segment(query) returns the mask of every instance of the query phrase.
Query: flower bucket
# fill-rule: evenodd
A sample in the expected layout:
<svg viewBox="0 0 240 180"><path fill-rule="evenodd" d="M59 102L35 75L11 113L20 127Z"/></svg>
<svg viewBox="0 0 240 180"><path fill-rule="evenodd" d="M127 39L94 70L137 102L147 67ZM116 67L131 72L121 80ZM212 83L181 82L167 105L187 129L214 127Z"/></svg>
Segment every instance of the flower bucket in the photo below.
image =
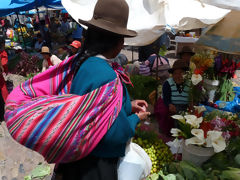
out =
<svg viewBox="0 0 240 180"><path fill-rule="evenodd" d="M198 166L200 166L212 156L215 154L214 149L211 147L202 147L194 145L190 145L186 146L184 140L182 150L182 160L188 161L193 163L194 164Z"/></svg>
<svg viewBox="0 0 240 180"><path fill-rule="evenodd" d="M203 85L206 90L208 94L208 102L214 102L214 99L216 91L218 88L220 82L218 81L220 80L210 80L205 78L203 82L204 82Z"/></svg>

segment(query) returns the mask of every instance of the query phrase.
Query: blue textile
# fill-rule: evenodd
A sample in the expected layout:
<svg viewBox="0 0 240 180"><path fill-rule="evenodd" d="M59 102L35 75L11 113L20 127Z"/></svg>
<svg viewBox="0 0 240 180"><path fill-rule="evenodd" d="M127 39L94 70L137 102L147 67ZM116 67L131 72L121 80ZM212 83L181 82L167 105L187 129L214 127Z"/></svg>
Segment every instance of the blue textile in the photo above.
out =
<svg viewBox="0 0 240 180"><path fill-rule="evenodd" d="M130 98L125 85L123 85L123 97L122 108L117 118L111 127L103 138L91 154L100 157L104 157L108 158L124 156L125 152L126 143L130 138L134 136L136 126L139 121L138 115L130 113L132 108ZM85 94L113 80L116 78L116 74L107 62L103 59L96 57L91 57L84 62L81 66L73 81L71 89L71 93L81 95Z"/></svg>

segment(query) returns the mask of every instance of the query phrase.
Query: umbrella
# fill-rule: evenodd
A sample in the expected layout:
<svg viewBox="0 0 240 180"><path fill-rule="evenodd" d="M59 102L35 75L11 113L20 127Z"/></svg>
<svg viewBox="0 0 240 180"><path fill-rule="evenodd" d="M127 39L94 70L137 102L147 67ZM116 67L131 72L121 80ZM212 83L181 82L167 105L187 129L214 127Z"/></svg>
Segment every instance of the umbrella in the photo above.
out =
<svg viewBox="0 0 240 180"><path fill-rule="evenodd" d="M230 10L227 10L208 5L195 0L130 0L126 0L129 6L129 15L128 28L134 30L138 32L138 36L135 38L129 38L125 41L128 45L132 45L139 46L150 44L154 41L164 33L167 25L168 25L178 30L186 30L206 27L211 24L214 24L223 18ZM97 1L98 0L62 0L62 4L72 17L78 22L78 18L85 20L89 20L92 18L94 7Z"/></svg>
<svg viewBox="0 0 240 180"><path fill-rule="evenodd" d="M240 16L240 11L231 11L230 13L225 16L222 20L207 30L199 39L196 43L196 45L207 47L218 51L227 53L232 54L240 54L240 20L239 22Z"/></svg>

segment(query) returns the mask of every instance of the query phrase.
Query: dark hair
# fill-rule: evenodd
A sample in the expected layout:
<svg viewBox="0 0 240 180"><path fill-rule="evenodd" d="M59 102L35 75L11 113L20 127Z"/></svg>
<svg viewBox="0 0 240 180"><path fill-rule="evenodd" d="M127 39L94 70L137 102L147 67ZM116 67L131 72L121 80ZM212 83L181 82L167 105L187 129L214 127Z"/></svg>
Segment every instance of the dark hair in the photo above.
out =
<svg viewBox="0 0 240 180"><path fill-rule="evenodd" d="M77 67L76 71L78 70L82 63L90 57L98 54L102 54L106 52L108 52L114 47L116 47L119 42L119 41L124 37L119 35L97 28L92 28L90 27L86 32L86 36L81 51L77 56L76 58L78 62L77 63Z"/></svg>

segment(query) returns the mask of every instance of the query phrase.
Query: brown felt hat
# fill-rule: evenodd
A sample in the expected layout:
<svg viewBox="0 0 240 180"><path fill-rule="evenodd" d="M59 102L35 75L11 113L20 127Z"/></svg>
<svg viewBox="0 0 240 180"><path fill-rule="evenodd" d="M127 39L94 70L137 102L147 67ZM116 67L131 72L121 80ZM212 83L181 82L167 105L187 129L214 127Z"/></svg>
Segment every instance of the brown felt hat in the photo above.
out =
<svg viewBox="0 0 240 180"><path fill-rule="evenodd" d="M179 53L180 56L185 53L189 53L193 55L195 54L190 47L186 46L185 45Z"/></svg>
<svg viewBox="0 0 240 180"><path fill-rule="evenodd" d="M189 70L189 66L187 64L184 60L176 60L174 63L172 68L168 70L170 72L168 73L172 73L175 71L173 70L180 69L181 69L185 71Z"/></svg>
<svg viewBox="0 0 240 180"><path fill-rule="evenodd" d="M96 27L102 29L127 37L134 37L138 34L134 31L130 30L127 29L127 25L129 13L129 9L128 5L125 0L98 0L98 1L95 6L93 16L91 20L87 21L86 21L79 19L78 22L89 27Z"/></svg>
<svg viewBox="0 0 240 180"><path fill-rule="evenodd" d="M43 46L41 50L41 54L51 54L49 48L47 46Z"/></svg>

